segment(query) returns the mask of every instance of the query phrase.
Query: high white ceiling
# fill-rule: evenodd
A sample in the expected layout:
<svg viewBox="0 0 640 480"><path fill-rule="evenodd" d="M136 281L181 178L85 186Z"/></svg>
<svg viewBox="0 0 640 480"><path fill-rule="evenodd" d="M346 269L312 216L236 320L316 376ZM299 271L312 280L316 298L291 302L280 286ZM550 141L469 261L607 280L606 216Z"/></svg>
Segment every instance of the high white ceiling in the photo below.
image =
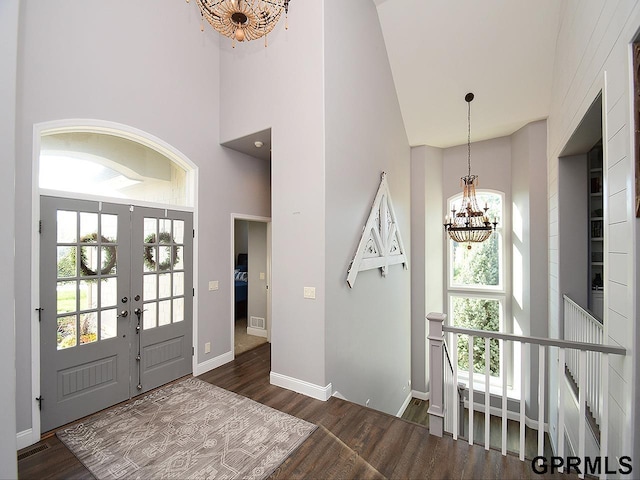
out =
<svg viewBox="0 0 640 480"><path fill-rule="evenodd" d="M442 147L464 144L467 140L467 105L463 98L467 92L474 92L475 98L471 105L471 141L475 141L509 135L528 123L548 117L556 41L563 1L557 0L373 0L376 4L410 146L427 145Z"/></svg>

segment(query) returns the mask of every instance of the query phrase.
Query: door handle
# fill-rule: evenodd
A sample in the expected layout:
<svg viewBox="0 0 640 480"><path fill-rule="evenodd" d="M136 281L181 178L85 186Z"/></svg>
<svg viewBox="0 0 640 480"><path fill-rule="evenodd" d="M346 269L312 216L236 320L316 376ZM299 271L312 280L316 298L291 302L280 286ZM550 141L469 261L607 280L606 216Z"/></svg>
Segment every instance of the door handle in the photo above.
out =
<svg viewBox="0 0 640 480"><path fill-rule="evenodd" d="M118 317L127 317L129 312L126 310L122 310L120 314L119 313Z"/></svg>

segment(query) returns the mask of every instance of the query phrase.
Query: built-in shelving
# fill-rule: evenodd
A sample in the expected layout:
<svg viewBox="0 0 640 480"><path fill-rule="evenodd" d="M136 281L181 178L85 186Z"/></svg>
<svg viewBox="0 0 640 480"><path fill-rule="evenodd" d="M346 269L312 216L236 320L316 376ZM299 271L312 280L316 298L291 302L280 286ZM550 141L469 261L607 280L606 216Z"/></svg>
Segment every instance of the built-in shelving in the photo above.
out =
<svg viewBox="0 0 640 480"><path fill-rule="evenodd" d="M590 289L588 302L590 310L601 319L603 317L604 271L604 238L605 232L603 194L603 163L602 144L600 140L587 155L589 186L588 206L589 226L589 269Z"/></svg>

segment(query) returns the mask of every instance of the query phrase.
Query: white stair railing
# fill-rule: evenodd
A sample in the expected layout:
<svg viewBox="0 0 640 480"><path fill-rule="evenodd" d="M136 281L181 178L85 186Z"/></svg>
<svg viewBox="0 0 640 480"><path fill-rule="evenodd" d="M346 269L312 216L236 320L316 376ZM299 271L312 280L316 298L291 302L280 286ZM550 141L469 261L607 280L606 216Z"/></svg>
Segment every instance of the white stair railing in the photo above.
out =
<svg viewBox="0 0 640 480"><path fill-rule="evenodd" d="M592 314L583 308L565 294L564 297L564 339L571 341L598 344L603 344L604 335L602 323ZM590 350L587 354L586 363L586 389L584 393L587 404L590 408L597 424L600 425L602 400L600 394L601 374L601 356ZM581 373L579 354L575 350L568 353L566 360L567 369L576 383Z"/></svg>
<svg viewBox="0 0 640 480"><path fill-rule="evenodd" d="M447 397L449 404L445 406L445 388L457 388L458 369L457 361L453 361L453 379L445 384L444 377L445 370L443 350L445 341L443 334L448 335L453 359L457 358L458 335L467 335L469 344L469 401L468 418L469 427L468 442L473 446L474 383L483 382L485 419L484 430L485 448L489 450L490 426L490 374L489 347L491 339L499 340L501 350L510 342L520 350L521 384L519 416L520 438L518 453L521 460L525 461L525 439L526 415L525 386L530 377L527 373L527 350L531 353L536 349L538 353L539 365L537 410L537 456L544 456L544 419L548 406L544 387L547 369L546 364L547 349L557 349L559 360L556 372L560 380L565 374L565 359L575 353L581 374L577 380L579 389L579 423L578 456L584 459L585 453L587 370L588 356L590 352L598 356L601 373L598 395L602 395L600 457L606 458L608 451L608 386L609 354L626 355L624 348L607 345L546 338L520 336L495 332L460 328L443 325L447 315L432 312L426 316L429 323L429 343L430 405L429 409L430 433L439 436L443 435L444 416L453 415L454 435L456 439L457 423L464 420L457 417L457 395L452 392ZM502 454L507 455L507 382L508 370L513 367L505 360L503 367L501 394L502 404L500 415L502 419ZM556 442L559 456L565 458L564 445L565 420L564 407L564 382L561 382L559 399L554 395L549 396L558 403L558 430L561 440ZM485 366L484 375L474 374L472 353L473 342L476 337L485 339Z"/></svg>

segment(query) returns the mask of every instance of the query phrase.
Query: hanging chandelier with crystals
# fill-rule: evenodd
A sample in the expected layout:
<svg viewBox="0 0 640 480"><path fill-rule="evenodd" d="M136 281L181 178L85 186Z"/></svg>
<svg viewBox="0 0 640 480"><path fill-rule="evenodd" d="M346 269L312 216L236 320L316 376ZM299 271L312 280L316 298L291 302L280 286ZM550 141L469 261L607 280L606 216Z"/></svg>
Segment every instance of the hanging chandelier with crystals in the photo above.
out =
<svg viewBox="0 0 640 480"><path fill-rule="evenodd" d="M204 31L204 18L208 21L217 32L232 39L235 48L235 41L243 42L265 37L265 46L267 46L267 34L271 32L280 19L283 13L285 14L285 28L288 29L287 17L290 0L195 0L200 10L203 21L200 29Z"/></svg>
<svg viewBox="0 0 640 480"><path fill-rule="evenodd" d="M467 248L471 250L471 244L483 242L489 238L497 225L497 219L490 221L487 214L488 208L487 204L483 209L479 208L476 197L476 187L478 184L478 175L471 175L470 146L470 104L474 97L473 93L469 93L465 96L465 100L468 104L468 175L461 177L462 195L462 199L459 209L454 205L451 211L451 216L447 215L445 217L444 227L451 239L459 243L467 243Z"/></svg>

